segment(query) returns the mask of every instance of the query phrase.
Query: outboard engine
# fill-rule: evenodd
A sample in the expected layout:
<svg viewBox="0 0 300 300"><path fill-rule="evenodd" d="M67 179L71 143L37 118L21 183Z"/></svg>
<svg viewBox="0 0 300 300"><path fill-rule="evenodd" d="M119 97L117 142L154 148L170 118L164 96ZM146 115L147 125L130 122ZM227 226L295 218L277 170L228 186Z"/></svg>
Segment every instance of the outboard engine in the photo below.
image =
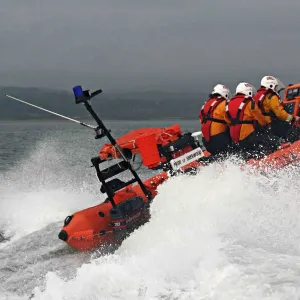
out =
<svg viewBox="0 0 300 300"><path fill-rule="evenodd" d="M137 196L138 197L131 198L117 205L110 210L111 225L113 229L115 236L116 241L121 242L132 232L137 228L146 223L150 219L150 215L149 206L145 203L141 197Z"/></svg>

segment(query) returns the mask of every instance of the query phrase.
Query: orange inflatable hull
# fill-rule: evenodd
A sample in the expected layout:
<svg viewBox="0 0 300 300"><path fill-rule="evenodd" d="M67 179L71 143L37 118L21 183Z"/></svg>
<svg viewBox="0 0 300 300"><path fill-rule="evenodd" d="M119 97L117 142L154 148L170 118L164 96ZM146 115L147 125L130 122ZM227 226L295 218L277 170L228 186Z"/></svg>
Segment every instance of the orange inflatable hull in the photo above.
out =
<svg viewBox="0 0 300 300"><path fill-rule="evenodd" d="M257 168L261 170L275 169L279 169L284 167L288 165L292 165L297 164L300 160L300 141L297 141L293 143L292 144L288 143L282 145L280 149L273 153L272 153L265 157L258 160L252 159L251 159L244 165L249 165Z"/></svg>
<svg viewBox="0 0 300 300"><path fill-rule="evenodd" d="M101 246L106 246L118 243L115 239L112 229L109 211L112 209L112 204L108 201L92 207L91 207L75 213L65 219L65 225L59 235L59 238L66 242L71 247L81 251L92 250ZM118 204L130 198L140 196L146 203L148 200L142 191L139 185L132 186L132 185L117 192L114 197L115 204ZM156 188L165 181L169 177L165 171L160 174L152 177L144 182L145 186L150 190L153 197L155 197L157 193Z"/></svg>
<svg viewBox="0 0 300 300"><path fill-rule="evenodd" d="M294 165L300 162L300 140L291 144L287 143L281 145L280 149L262 158L258 159L250 159L240 167L244 168L246 166L250 166L260 170L280 169L288 165ZM186 166L185 165L185 169L189 167L190 168L198 168L204 165L199 162L195 161ZM204 151L205 156L210 156L210 152Z"/></svg>
<svg viewBox="0 0 300 300"><path fill-rule="evenodd" d="M250 159L240 167L244 168L246 166L250 166L260 170L280 169L288 165L292 165L297 164L300 160L300 140L291 144L287 143L281 145L280 149L262 158L258 159ZM198 168L202 166L200 162L193 162L190 167ZM205 150L205 156L211 155Z"/></svg>

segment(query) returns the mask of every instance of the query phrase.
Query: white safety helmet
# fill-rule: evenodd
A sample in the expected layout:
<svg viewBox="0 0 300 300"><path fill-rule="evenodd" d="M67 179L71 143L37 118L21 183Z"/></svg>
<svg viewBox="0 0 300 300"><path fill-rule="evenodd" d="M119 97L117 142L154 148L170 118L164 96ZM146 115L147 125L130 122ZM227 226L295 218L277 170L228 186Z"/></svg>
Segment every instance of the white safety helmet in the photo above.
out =
<svg viewBox="0 0 300 300"><path fill-rule="evenodd" d="M240 82L242 83L239 83L236 89L236 94L240 93L246 95L244 96L249 96L253 97L257 92L253 85L249 83L245 82Z"/></svg>
<svg viewBox="0 0 300 300"><path fill-rule="evenodd" d="M224 85L220 84L217 84L213 89L212 94L218 94L225 98L227 100L229 100L232 96L232 95L228 87Z"/></svg>
<svg viewBox="0 0 300 300"><path fill-rule="evenodd" d="M267 89L271 89L277 92L279 92L286 87L285 86L278 78L277 78L273 76L269 75L265 76L264 76L261 81L261 86L267 88Z"/></svg>

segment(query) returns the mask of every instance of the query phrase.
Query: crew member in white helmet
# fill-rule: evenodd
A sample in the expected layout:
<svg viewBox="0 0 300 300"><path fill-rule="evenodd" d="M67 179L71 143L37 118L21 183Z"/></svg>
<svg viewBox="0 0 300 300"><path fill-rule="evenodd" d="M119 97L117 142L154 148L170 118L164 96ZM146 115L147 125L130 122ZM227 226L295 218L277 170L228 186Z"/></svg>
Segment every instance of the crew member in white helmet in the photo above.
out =
<svg viewBox="0 0 300 300"><path fill-rule="evenodd" d="M284 85L278 78L268 75L261 78L261 86L256 95L253 97L255 101L265 117L267 123L271 125L271 132L277 136L285 138L291 141L299 139L299 132L296 128L292 129L292 124L299 121L299 116L293 116L287 113L281 103L279 92L286 87Z"/></svg>
<svg viewBox="0 0 300 300"><path fill-rule="evenodd" d="M209 95L209 99L205 102L200 111L199 118L202 125L202 141L207 151L213 155L220 154L225 154L229 151L231 144L231 139L229 133L229 128L224 118L225 116L225 105L226 101L230 99L231 93L228 87L222 84L217 84L213 89L212 93Z"/></svg>
<svg viewBox="0 0 300 300"><path fill-rule="evenodd" d="M269 136L264 133L265 129L267 129L267 123L261 111L253 98L256 93L255 87L251 84L246 82L242 82L237 85L235 96L226 103L226 110L225 119L230 128L230 135L233 141L243 152L248 151L252 152L267 153L274 151L277 145L269 142ZM258 123L263 130L260 132L255 130Z"/></svg>

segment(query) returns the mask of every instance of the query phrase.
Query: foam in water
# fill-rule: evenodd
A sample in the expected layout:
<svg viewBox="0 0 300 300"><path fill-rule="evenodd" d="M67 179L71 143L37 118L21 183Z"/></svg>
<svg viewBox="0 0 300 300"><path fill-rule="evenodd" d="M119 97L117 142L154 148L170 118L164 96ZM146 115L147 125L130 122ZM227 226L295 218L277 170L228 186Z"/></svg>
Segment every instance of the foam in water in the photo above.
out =
<svg viewBox="0 0 300 300"><path fill-rule="evenodd" d="M76 211L99 203L102 199L96 193L92 193L95 189L95 178L83 171L81 167L75 164L71 167L66 164L67 156L59 148L60 143L56 141L40 142L36 150L30 153L30 156L9 171L0 174L1 183L0 190L1 195L0 208L1 213L0 226L0 230L4 237L16 239L26 235L47 225L58 221L62 222L67 215Z"/></svg>
<svg viewBox="0 0 300 300"><path fill-rule="evenodd" d="M41 141L31 149L27 156L20 161L17 157L10 170L0 173L0 209L1 213L0 222L0 236L1 240L0 247L0 299L27 299L35 285L42 285L45 274L50 271L60 272L60 274L71 278L75 269L83 263L90 260L89 254L77 253L57 238L66 216L74 212L100 203L104 198L95 187L97 187L97 179L92 169L87 165L82 166L80 157L81 153L90 149L83 149L79 154L72 143L68 143L65 138L51 139L48 135L47 140Z"/></svg>
<svg viewBox="0 0 300 300"><path fill-rule="evenodd" d="M57 236L63 225L65 217L79 210L99 204L104 200L105 196L99 192L100 185L95 173L94 169L90 168L90 151L94 155L95 151L86 136L71 135L67 132L56 132L55 137L47 132L46 138L31 145L24 153L15 154L15 159L4 166L12 168L0 173L0 209L1 213L0 222L0 299L17 299L21 295L29 295L35 286L42 286L45 274L50 271L55 271L66 278L72 278L77 267L90 260L90 254L77 252L62 241ZM23 138L31 140L29 136ZM97 141L96 152L99 146ZM149 173L142 175L148 177Z"/></svg>
<svg viewBox="0 0 300 300"><path fill-rule="evenodd" d="M224 164L213 164L194 177L184 176L171 179L159 188L159 193L152 206L152 220L136 231L126 240L115 254L93 259L90 264L81 265L73 279L64 279L54 272L49 272L46 277L45 286L40 286L35 289L35 299L86 299L223 299L298 299L300 295L300 258L299 239L300 233L298 184L299 180L298 170L289 169L267 177L254 173L243 172L234 164L228 162Z"/></svg>
<svg viewBox="0 0 300 300"><path fill-rule="evenodd" d="M68 157L58 144L48 142L39 144L36 150L15 170L1 174L0 229L4 230L5 236L14 238L1 249L0 256L3 260L0 264L0 299L23 299L27 299L29 287L35 286L35 299L229 299L298 299L300 294L299 249L300 224L299 219L298 170L289 168L267 177L255 173L243 172L233 163L211 165L194 177L183 176L171 179L159 188L159 193L152 206L152 220L132 234L115 254L92 259L90 263L81 264L81 254L62 255L62 242L57 239L58 227L54 222L61 222L68 213L100 203L94 172L85 172L72 161L72 171L65 164ZM62 269L71 271L63 275ZM74 274L75 266L80 266Z"/></svg>
<svg viewBox="0 0 300 300"><path fill-rule="evenodd" d="M3 233L5 237L10 237L19 238L52 223L63 220L69 214L79 208L83 208L82 199L88 199L92 196L87 194L86 195L82 194L81 195L71 194L62 190L46 190L42 190L29 192L22 192L20 191L15 194L4 195L5 202L0 204L0 210L5 213L1 220Z"/></svg>

